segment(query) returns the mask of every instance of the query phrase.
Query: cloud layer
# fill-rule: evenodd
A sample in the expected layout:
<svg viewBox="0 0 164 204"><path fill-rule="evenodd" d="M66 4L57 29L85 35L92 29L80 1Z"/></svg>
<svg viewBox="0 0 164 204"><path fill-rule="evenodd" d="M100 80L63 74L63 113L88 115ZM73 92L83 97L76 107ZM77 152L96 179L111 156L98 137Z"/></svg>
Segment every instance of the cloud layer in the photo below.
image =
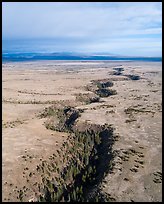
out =
<svg viewBox="0 0 164 204"><path fill-rule="evenodd" d="M2 32L3 38L18 39L53 39L57 49L69 51L98 52L113 52L117 54L134 55L161 56L162 48L162 2L130 2L132 3L124 2L120 3L120 2L115 3L109 2L101 3L95 2L89 3L75 2L56 2L52 3L38 2L29 3L25 2L20 3L16 2L3 2L2 7ZM64 49L64 44L69 47L65 48Z"/></svg>

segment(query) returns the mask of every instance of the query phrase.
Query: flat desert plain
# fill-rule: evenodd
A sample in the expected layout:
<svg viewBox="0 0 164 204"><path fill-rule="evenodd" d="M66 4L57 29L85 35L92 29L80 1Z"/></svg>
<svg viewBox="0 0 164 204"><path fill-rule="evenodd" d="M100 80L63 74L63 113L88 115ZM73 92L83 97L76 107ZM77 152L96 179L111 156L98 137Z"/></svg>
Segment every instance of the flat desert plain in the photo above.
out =
<svg viewBox="0 0 164 204"><path fill-rule="evenodd" d="M74 114L74 109L83 111L75 118L71 127L86 123L101 126L105 124L110 125L113 129L114 140L111 151L115 155L111 158L113 166L111 170L106 172L97 185L100 191L104 194L112 201L132 202L145 201L151 202L162 201L162 62L127 62L119 61L111 62L95 61L91 62L79 61L74 62L62 61L40 61L35 62L6 63L2 65L2 200L7 202L12 201L37 201L40 193L44 194L45 191L41 192L41 185L45 182L44 175L49 175L52 181L56 176L53 170L46 171L44 167L47 164L60 172L67 161L60 159L64 156L67 157L68 152L65 145L69 138L70 133L61 128L60 131L48 127L55 127L59 119L52 114L56 107L71 107ZM45 110L51 110L51 112L45 114ZM101 158L103 158L103 154L101 150ZM42 171L38 170L42 166Z"/></svg>

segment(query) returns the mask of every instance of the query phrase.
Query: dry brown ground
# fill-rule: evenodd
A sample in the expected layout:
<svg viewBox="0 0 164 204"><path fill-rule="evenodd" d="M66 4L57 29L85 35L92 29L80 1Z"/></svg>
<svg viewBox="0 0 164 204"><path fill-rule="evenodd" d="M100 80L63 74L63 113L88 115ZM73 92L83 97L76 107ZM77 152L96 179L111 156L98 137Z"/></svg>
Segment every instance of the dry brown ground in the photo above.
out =
<svg viewBox="0 0 164 204"><path fill-rule="evenodd" d="M112 124L115 129L114 133L118 135L118 138L114 145L114 149L116 153L115 161L115 165L112 173L106 175L101 185L101 189L116 199L116 201L162 201L162 73L162 67L161 63L126 62L89 62L48 62L19 63L4 64L2 72L2 97L3 101L2 106L2 163L2 173L3 201L17 201L17 195L14 190L24 186L30 189L30 193L27 198L33 197L33 187L27 180L29 173L43 160L45 160L57 150L67 138L68 134L61 133L46 129L44 125L45 119L41 119L36 116L46 107L48 107L53 103L68 103L84 109L79 121L90 121L91 123L102 124L106 123ZM106 78L113 80L114 85L112 89L116 90L118 94L105 98L101 98L101 102L94 103L83 105L76 101L76 95L79 93L88 93L86 87L92 80ZM137 74L142 78L136 81L130 80L125 80L127 77L111 75L113 68L121 65L124 69L124 74ZM124 111L130 107L129 114ZM37 174L35 178L37 181Z"/></svg>

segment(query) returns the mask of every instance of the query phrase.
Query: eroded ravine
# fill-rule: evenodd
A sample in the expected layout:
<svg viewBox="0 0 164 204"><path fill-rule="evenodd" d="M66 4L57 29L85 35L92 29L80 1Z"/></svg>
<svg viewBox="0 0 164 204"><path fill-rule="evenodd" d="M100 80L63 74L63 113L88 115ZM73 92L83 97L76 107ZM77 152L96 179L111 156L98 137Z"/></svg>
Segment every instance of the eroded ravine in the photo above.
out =
<svg viewBox="0 0 164 204"><path fill-rule="evenodd" d="M113 127L107 124L101 125L84 122L79 122L80 115L83 111L83 109L78 109L74 107L57 105L53 105L45 109L39 116L39 118L46 118L47 120L45 123L46 128L49 129L60 132L64 132L69 134L67 141L63 143L62 149L57 150L57 155L53 154L50 158L51 161L41 161L43 162L36 167L36 173L41 175L41 182L35 183L35 197L33 197L31 201L59 202L62 201L68 202L73 201L73 202L78 201L109 201L114 199L103 193L99 190L99 185L105 174L111 170L113 165L112 160L114 156L112 149L112 146L114 142ZM117 93L106 88L113 86L113 83L105 80L104 82L98 81L93 81L92 84L93 89L92 92L100 97L106 97ZM18 195L19 201L24 201L24 190L20 189Z"/></svg>
<svg viewBox="0 0 164 204"><path fill-rule="evenodd" d="M113 155L112 150L112 146L114 141L113 134L113 128L109 125L106 124L101 126L102 125L91 124L87 123L75 124L76 119L80 116L80 111L73 108L67 107L53 112L51 106L51 113L55 114L59 117L59 122L54 126L50 125L49 128L60 131L66 131L70 133L68 141L64 144L65 150L64 155L68 155L67 156L66 160L63 156L62 161L65 165L61 168L60 172L57 177L57 182L52 179L45 178L43 183L44 183L40 189L43 193L39 196L38 201L45 201L49 202L60 201L91 201L110 200L106 196L101 194L96 187L101 181L105 173L111 169L112 165L112 159ZM45 112L49 112L47 108ZM57 170L55 167L53 171ZM60 152L57 153L60 155Z"/></svg>

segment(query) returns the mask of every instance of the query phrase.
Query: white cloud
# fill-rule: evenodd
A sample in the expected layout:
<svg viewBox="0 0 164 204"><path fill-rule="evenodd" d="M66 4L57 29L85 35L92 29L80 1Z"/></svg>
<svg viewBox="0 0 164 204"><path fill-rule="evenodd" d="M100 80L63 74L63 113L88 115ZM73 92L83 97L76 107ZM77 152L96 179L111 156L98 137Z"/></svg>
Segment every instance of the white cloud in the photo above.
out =
<svg viewBox="0 0 164 204"><path fill-rule="evenodd" d="M74 2L55 2L25 3L11 2L9 3L3 2L3 23L2 27L3 37L18 38L66 38L64 39L74 38L79 39L79 46L83 47L85 43L80 45L81 40L88 42L97 45L97 40L101 45L106 38L114 47L116 44L115 38L120 38L125 42L123 46L127 46L129 41L124 41L123 39L128 37L132 38L138 34L138 37L149 38L155 34L159 35L157 40L155 37L152 42L161 41L162 27L162 3L158 2L141 2L143 3L135 2L119 2L115 3L107 2L103 3L93 2L84 3L80 2L72 3ZM153 45L149 39L148 42L145 46ZM130 43L133 43L133 47L137 46L136 40Z"/></svg>
<svg viewBox="0 0 164 204"><path fill-rule="evenodd" d="M15 36L18 35L18 36L25 35L33 37L42 36L40 37L69 36L88 36L93 33L97 32L98 37L100 36L116 34L119 35L121 30L134 31L138 30L142 31L145 26L150 25L161 22L161 10L155 4L151 3L134 3L118 3L118 7L110 7L110 2L108 7L103 6L103 4L99 7L92 3L84 4L86 3L58 3L17 3L11 2L13 3L4 3L3 7L4 11L4 20L3 20L5 27L3 27L3 33Z"/></svg>
<svg viewBox="0 0 164 204"><path fill-rule="evenodd" d="M92 42L84 44L83 45L82 49L85 50L87 50L89 52L95 52L98 50L101 52L109 52L116 54L128 56L151 56L149 57L156 56L161 56L162 54L162 48L161 50L162 45L160 40L156 40L153 38L142 38L140 39L136 38L130 39L120 38L117 38L113 39L107 39L103 41L97 41L96 43Z"/></svg>

